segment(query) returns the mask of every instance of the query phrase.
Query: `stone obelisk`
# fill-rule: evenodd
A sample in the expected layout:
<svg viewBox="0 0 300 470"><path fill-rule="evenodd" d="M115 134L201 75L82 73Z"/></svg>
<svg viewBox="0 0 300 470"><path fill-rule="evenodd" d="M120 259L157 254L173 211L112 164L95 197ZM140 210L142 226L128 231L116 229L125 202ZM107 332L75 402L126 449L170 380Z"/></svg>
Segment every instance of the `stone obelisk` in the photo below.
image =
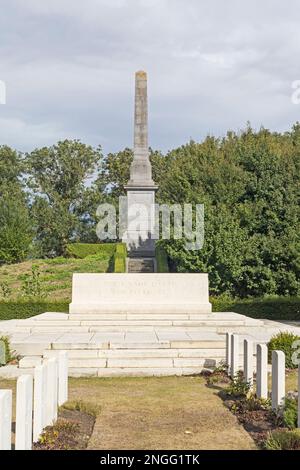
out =
<svg viewBox="0 0 300 470"><path fill-rule="evenodd" d="M127 230L123 238L127 245L129 256L146 257L155 257L155 192L158 188L155 184L152 178L152 170L149 157L148 136L148 114L147 91L147 74L143 71L138 71L135 76L135 103L134 126L134 156L130 170L130 179L128 183L125 187L127 195Z"/></svg>

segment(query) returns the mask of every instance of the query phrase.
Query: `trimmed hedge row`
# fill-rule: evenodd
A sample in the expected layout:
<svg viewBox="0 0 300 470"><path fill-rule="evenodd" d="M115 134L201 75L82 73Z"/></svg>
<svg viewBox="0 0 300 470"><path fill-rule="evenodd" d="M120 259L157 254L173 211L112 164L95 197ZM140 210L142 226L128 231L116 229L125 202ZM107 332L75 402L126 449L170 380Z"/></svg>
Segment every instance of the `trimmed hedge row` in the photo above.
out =
<svg viewBox="0 0 300 470"><path fill-rule="evenodd" d="M266 299L262 298L247 299L243 300L225 299L220 297L218 298L211 298L210 300L212 304L213 311L218 312L223 312L230 311L246 315L253 318L261 318L275 320L300 321L300 297L286 297L270 298Z"/></svg>
<svg viewBox="0 0 300 470"><path fill-rule="evenodd" d="M27 301L20 300L18 301L0 301L0 320L21 319L27 318L46 312L63 312L68 313L69 309L69 302L65 300L66 301L53 301L49 300L33 301L35 300Z"/></svg>
<svg viewBox="0 0 300 470"><path fill-rule="evenodd" d="M155 253L156 257L157 267L157 272L160 273L169 273L168 256L166 252L162 246L158 245L156 245Z"/></svg>
<svg viewBox="0 0 300 470"><path fill-rule="evenodd" d="M235 301L226 300L219 298L211 298L214 312L231 311L243 314L253 318L264 318L274 320L300 321L300 298L255 299L251 299ZM42 300L30 301L21 300L17 301L0 301L0 320L19 319L26 318L46 312L68 312L69 301L65 300L61 301ZM124 263L120 268L124 269ZM122 263L119 257L118 262ZM114 271L117 272L126 272L124 271ZM115 269L119 268L116 265Z"/></svg>
<svg viewBox="0 0 300 470"><path fill-rule="evenodd" d="M116 243L101 243L97 244L79 243L75 243L73 244L67 244L67 254L71 257L83 259L89 256L94 255L99 255L103 254L104 257L113 256L115 252L116 248Z"/></svg>
<svg viewBox="0 0 300 470"><path fill-rule="evenodd" d="M117 273L125 273L126 271L127 248L125 243L118 243L115 250L114 257L114 272Z"/></svg>

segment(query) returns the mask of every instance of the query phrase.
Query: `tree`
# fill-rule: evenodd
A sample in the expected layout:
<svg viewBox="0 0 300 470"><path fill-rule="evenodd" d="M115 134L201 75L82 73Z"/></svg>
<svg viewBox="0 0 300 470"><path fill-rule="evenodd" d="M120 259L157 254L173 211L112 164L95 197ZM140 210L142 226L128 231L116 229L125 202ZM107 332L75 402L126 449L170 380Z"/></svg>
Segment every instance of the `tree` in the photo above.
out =
<svg viewBox="0 0 300 470"><path fill-rule="evenodd" d="M8 264L23 261L28 255L32 238L32 232L28 209L24 193L19 188L9 184L4 187L3 183L0 190L0 264L4 263Z"/></svg>
<svg viewBox="0 0 300 470"><path fill-rule="evenodd" d="M26 163L29 175L28 184L32 191L31 215L34 221L36 232L36 241L43 256L53 256L65 254L67 242L78 240L82 231L82 227L87 224L90 216L86 203L86 197L89 193L88 180L97 177L97 172L102 158L101 147L95 149L76 140L66 140L53 146L35 150L26 155Z"/></svg>
<svg viewBox="0 0 300 470"><path fill-rule="evenodd" d="M23 168L21 154L7 146L0 146L0 189L3 185L7 186L9 184L12 186L16 186L21 187L21 182L22 172Z"/></svg>

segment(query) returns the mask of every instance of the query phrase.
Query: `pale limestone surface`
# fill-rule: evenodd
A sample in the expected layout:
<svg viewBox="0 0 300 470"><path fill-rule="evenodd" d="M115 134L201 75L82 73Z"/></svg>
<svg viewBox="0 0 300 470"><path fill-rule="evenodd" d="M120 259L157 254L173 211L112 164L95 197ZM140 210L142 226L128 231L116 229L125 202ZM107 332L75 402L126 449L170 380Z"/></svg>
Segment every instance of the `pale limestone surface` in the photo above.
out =
<svg viewBox="0 0 300 470"><path fill-rule="evenodd" d="M143 71L138 71L135 77L135 103L134 126L134 157L130 169L130 179L128 183L125 187L127 195L127 207L126 228L125 232L121 234L123 242L127 243L127 249L131 255L155 257L155 192L157 188L152 178L152 170L149 157L148 138L148 112L147 89L147 74Z"/></svg>
<svg viewBox="0 0 300 470"><path fill-rule="evenodd" d="M0 322L0 334L10 335L12 348L24 357L20 362L20 367L8 366L0 368L0 376L5 377L16 377L22 373L32 372L34 365L40 364L42 358L58 357L60 351L67 350L69 355L69 375L74 376L87 376L182 375L198 373L204 369L216 365L225 360L226 332L236 333L239 337L239 353L236 363L239 368L243 369L243 342L245 338L252 341L256 351L257 343L267 343L272 335L281 331L292 331L296 334L300 335L300 328L281 323L262 320L256 320L231 312L190 314L192 313L137 313L67 314L47 313L25 320L15 320ZM68 324L75 322L73 331L69 331ZM53 321L56 327L50 327Z"/></svg>
<svg viewBox="0 0 300 470"><path fill-rule="evenodd" d="M206 313L211 312L211 306L209 302L208 285L208 275L196 273L143 273L133 274L102 273L98 274L73 274L72 301L70 308L70 314L97 313L160 313Z"/></svg>

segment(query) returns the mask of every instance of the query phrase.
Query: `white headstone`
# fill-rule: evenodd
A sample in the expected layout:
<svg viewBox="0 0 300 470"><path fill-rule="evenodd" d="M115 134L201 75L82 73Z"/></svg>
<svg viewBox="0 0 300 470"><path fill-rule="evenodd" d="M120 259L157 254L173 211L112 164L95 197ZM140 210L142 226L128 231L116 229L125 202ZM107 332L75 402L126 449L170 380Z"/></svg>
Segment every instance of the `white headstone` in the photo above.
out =
<svg viewBox="0 0 300 470"><path fill-rule="evenodd" d="M33 442L37 442L42 432L44 425L44 410L46 406L46 376L47 370L45 364L35 367L34 374L34 395L33 418Z"/></svg>
<svg viewBox="0 0 300 470"><path fill-rule="evenodd" d="M11 434L12 412L12 390L0 390L0 450L11 450Z"/></svg>
<svg viewBox="0 0 300 470"><path fill-rule="evenodd" d="M244 378L246 382L250 383L252 388L253 380L253 343L252 341L248 339L244 339Z"/></svg>
<svg viewBox="0 0 300 470"><path fill-rule="evenodd" d="M67 351L61 351L59 352L58 361L58 405L60 406L67 402L68 398L68 355Z"/></svg>
<svg viewBox="0 0 300 470"><path fill-rule="evenodd" d="M31 450L32 446L32 412L33 390L33 379L31 375L23 375L18 378L17 382L16 403L16 426L15 449L18 450Z"/></svg>
<svg viewBox="0 0 300 470"><path fill-rule="evenodd" d="M256 379L256 394L258 398L267 399L268 397L268 350L266 344L257 344L257 356Z"/></svg>
<svg viewBox="0 0 300 470"><path fill-rule="evenodd" d="M47 361L47 382L46 405L46 425L50 425L56 421L57 417L58 395L58 362L56 358L52 358Z"/></svg>
<svg viewBox="0 0 300 470"><path fill-rule="evenodd" d="M231 339L231 357L230 372L232 379L238 373L239 369L239 336L236 334L232 334Z"/></svg>
<svg viewBox="0 0 300 470"><path fill-rule="evenodd" d="M228 375L230 375L231 356L231 339L232 333L226 333L226 363Z"/></svg>
<svg viewBox="0 0 300 470"><path fill-rule="evenodd" d="M285 393L285 355L283 351L272 351L272 409L276 409L284 403Z"/></svg>

